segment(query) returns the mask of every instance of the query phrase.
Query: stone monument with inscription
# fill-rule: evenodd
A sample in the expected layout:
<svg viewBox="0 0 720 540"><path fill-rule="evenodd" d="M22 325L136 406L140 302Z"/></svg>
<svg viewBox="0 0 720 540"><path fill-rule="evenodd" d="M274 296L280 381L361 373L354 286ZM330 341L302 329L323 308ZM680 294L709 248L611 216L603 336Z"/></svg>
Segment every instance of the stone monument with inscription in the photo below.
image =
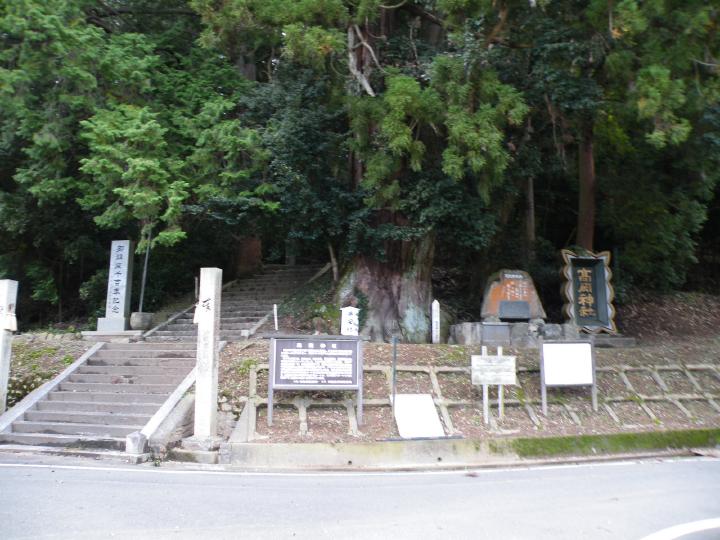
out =
<svg viewBox="0 0 720 540"><path fill-rule="evenodd" d="M18 282L13 280L0 280L0 415L5 411L7 398L7 392L11 359L11 348L13 333L17 328L15 309L17 298Z"/></svg>
<svg viewBox="0 0 720 540"><path fill-rule="evenodd" d="M134 247L130 240L112 241L111 249L105 317L98 319L98 332L123 332L129 329L130 308Z"/></svg>
<svg viewBox="0 0 720 540"><path fill-rule="evenodd" d="M512 321L535 321L540 322L544 320L546 316L532 279L527 272L519 270L509 270L503 269L491 276L488 280L485 289L481 313L482 320L489 322Z"/></svg>

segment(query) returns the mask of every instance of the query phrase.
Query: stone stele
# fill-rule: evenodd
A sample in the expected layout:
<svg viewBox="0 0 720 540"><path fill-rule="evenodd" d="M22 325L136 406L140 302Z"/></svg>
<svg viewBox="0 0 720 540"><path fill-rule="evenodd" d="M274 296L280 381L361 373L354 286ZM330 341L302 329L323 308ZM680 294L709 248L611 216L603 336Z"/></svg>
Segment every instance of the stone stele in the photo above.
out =
<svg viewBox="0 0 720 540"><path fill-rule="evenodd" d="M527 272L519 270L510 270L503 269L489 277L485 289L481 313L482 320L490 322L507 321L545 320L546 316L532 279Z"/></svg>

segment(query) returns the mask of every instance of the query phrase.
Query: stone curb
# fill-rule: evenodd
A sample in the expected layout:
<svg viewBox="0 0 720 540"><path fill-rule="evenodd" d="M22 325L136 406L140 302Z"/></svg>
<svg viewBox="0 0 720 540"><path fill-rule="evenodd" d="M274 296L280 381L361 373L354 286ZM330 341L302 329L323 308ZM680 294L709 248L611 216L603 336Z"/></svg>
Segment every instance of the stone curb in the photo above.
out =
<svg viewBox="0 0 720 540"><path fill-rule="evenodd" d="M501 438L478 440L457 438L424 440L388 441L361 443L223 443L217 452L195 452L191 450L172 450L168 456L170 460L220 465L244 470L261 471L315 471L426 470L512 467L544 464L579 463L614 460L696 455L702 452L694 448L717 446L720 442L720 429L705 430L685 430L662 432L649 432L668 444L664 447L605 452L522 457L516 450L526 438ZM555 442L560 441L571 447L596 440L599 448L612 434L593 436L571 436L546 438ZM648 437L646 433L622 433L623 438L632 437L626 444L632 448L633 436L636 442ZM691 445L681 447L675 442L684 438L694 441ZM706 442L697 445L698 437ZM541 442L542 438L532 439Z"/></svg>

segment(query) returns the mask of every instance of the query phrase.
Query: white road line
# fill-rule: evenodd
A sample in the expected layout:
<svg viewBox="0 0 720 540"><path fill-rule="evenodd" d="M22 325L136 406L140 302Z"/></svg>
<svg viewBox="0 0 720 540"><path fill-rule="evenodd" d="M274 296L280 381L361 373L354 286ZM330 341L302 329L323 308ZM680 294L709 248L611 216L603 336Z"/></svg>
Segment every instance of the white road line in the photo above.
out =
<svg viewBox="0 0 720 540"><path fill-rule="evenodd" d="M668 528L662 530L645 537L640 540L673 540L689 534L715 529L720 529L720 518L715 518L711 519L703 520L678 525Z"/></svg>
<svg viewBox="0 0 720 540"><path fill-rule="evenodd" d="M114 471L134 473L162 474L173 475L195 475L242 476L277 477L348 477L371 476L468 476L489 475L508 472L542 471L549 470L587 468L598 468L628 466L635 466L644 462L633 459L632 461L617 461L602 463L585 463L514 467L483 469L450 470L438 471L393 471L321 472L282 472L207 470L200 469L188 470L172 470L157 468L100 467L76 465L60 465L21 463L0 463L0 469L28 468L85 471ZM665 463L684 463L701 461L720 462L718 459L701 457L695 458L674 459L659 460Z"/></svg>

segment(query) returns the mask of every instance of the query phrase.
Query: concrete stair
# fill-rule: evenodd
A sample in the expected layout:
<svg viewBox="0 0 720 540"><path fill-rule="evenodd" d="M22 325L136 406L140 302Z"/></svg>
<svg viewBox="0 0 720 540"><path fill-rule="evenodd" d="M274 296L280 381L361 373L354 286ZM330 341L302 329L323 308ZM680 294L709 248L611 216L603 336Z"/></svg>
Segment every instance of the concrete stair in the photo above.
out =
<svg viewBox="0 0 720 540"><path fill-rule="evenodd" d="M280 304L282 300L305 283L321 269L320 265L298 265L294 266L276 265L266 265L262 274L240 280L231 287L223 291L221 307L220 339L224 341L238 341L247 338L248 333L273 309L273 304ZM146 342L194 342L197 338L197 328L193 321L193 310L190 310L146 338Z"/></svg>
<svg viewBox="0 0 720 540"><path fill-rule="evenodd" d="M0 433L0 445L25 445L38 447L63 447L77 449L125 450L126 436L142 429L149 420L195 365L196 350L194 343L169 344L161 343L107 343L59 385L11 424L9 433Z"/></svg>

